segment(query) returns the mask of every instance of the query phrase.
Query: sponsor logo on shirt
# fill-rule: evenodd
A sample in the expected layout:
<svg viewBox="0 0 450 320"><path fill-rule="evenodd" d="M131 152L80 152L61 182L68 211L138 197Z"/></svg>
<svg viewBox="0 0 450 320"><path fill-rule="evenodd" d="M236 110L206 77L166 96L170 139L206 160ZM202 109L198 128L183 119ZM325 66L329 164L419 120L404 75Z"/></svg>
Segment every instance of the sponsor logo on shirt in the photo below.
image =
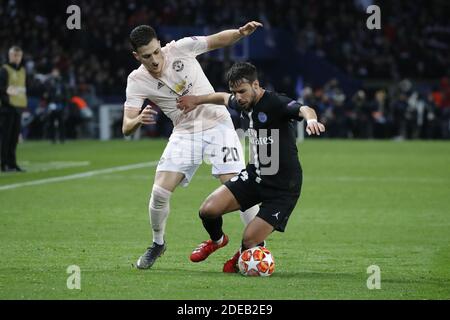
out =
<svg viewBox="0 0 450 320"><path fill-rule="evenodd" d="M179 93L185 90L186 84L187 83L186 80L184 80L180 81L181 82L175 84L174 89L177 93Z"/></svg>
<svg viewBox="0 0 450 320"><path fill-rule="evenodd" d="M250 129L252 128L248 129L249 139L250 143L254 145L270 145L274 143L274 139L270 136L266 136L258 137L257 132L255 129Z"/></svg>
<svg viewBox="0 0 450 320"><path fill-rule="evenodd" d="M194 84L190 83L189 84L187 87L181 94L183 96L188 94L193 85Z"/></svg>

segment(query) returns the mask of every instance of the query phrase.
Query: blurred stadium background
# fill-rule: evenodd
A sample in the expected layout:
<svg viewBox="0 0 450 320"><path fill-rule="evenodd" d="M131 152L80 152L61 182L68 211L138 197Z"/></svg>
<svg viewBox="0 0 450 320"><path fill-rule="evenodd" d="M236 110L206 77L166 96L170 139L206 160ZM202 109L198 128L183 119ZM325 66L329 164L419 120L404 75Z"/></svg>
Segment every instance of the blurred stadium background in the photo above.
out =
<svg viewBox="0 0 450 320"><path fill-rule="evenodd" d="M325 1L274 1L252 0L242 2L237 0L145 1L48 1L0 0L0 46L1 62L6 62L7 51L14 43L24 49L24 61L29 79L29 113L24 116L23 139L49 139L51 133L47 108L52 96L52 70L59 69L65 89L57 98L64 102L64 134L67 139L88 138L100 138L100 110L102 105L123 104L127 75L138 66L131 54L127 35L138 24L150 24L155 27L163 45L173 39L191 35L206 35L228 28L235 28L250 20L259 20L266 26L233 47L198 56L208 77L216 90L227 90L223 75L234 60L250 60L260 69L262 84L267 88L283 92L294 98L301 98L316 109L322 122L327 125L327 138L427 139L450 139L450 29L448 17L449 9L448 1L373 1L367 0ZM154 137L171 135L171 125L167 118L161 115L157 125L145 128L142 135ZM366 26L368 15L365 10L372 3L381 7L381 30L369 30ZM71 3L81 7L81 30L68 30L66 9ZM108 129L108 137L122 137L120 114L115 116Z"/></svg>
<svg viewBox="0 0 450 320"><path fill-rule="evenodd" d="M448 1L352 1L281 1L241 0L131 1L46 1L0 0L0 62L6 63L8 49L13 45L22 46L28 78L29 106L22 120L22 133L18 151L18 161L27 173L0 173L0 299L6 299L321 299L450 299L450 235L449 231L450 157L450 26ZM206 237L196 213L202 201L219 183L211 177L209 166L202 166L188 188L179 188L172 199L167 235L168 251L150 272L140 272L131 266L150 242L147 206L155 168L172 128L169 120L160 113L157 125L142 128L138 139L124 140L120 130L127 74L138 66L131 54L128 39L129 31L138 24L150 24L156 28L162 43L185 36L210 34L228 28L237 28L249 20L259 20L266 26L233 47L199 56L199 60L216 90L228 90L222 75L235 60L249 60L258 66L263 86L303 100L315 109L327 127L326 137L307 139L298 146L305 175L301 199L290 220L286 234L272 234L268 244L277 262L275 275L268 279L250 279L224 275L220 272L223 263L239 245L242 229L238 215L226 215L224 224L232 243L200 265L190 263L188 257L193 247ZM49 106L53 98L64 103L64 144L53 144ZM382 290L369 290L366 285L368 267L375 264L381 267ZM373 3L381 7L381 30L368 30L366 8ZM81 30L68 30L66 9L71 3L81 7ZM74 264L81 267L81 290L68 290L66 268ZM55 77L59 72L59 86L66 88L55 96Z"/></svg>

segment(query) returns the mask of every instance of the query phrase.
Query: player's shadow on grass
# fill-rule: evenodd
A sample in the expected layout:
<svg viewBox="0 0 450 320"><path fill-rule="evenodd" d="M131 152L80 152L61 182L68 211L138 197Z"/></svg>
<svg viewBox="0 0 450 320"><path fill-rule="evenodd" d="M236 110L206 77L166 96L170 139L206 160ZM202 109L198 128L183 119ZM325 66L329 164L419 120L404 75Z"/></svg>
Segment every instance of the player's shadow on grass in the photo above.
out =
<svg viewBox="0 0 450 320"><path fill-rule="evenodd" d="M204 276L211 275L223 274L222 270L218 269L217 271L213 270L192 270L185 268L179 267L181 268L168 268L161 266L153 266L149 272L156 273L161 273L174 275L177 274L181 274L185 276L189 274L196 274ZM139 270L134 267L135 270L138 271L142 272L142 270Z"/></svg>
<svg viewBox="0 0 450 320"><path fill-rule="evenodd" d="M288 278L303 279L317 279L321 280L329 278L330 279L352 279L361 277L360 273L349 273L327 272L305 272L297 271L293 272L287 271L276 271L271 277L290 279ZM196 274L203 276L215 276L215 278L218 274L229 275L238 275L236 274L223 273L219 267L217 271L205 270L191 270L184 268L168 268L162 266L156 267L152 270L156 273L172 274L181 273L185 276L189 274L195 275Z"/></svg>
<svg viewBox="0 0 450 320"><path fill-rule="evenodd" d="M272 277L282 278L311 279L317 279L321 280L326 279L342 279L344 278L353 279L356 277L361 277L360 273L350 273L328 272L311 272L293 271L295 272L288 271L282 272L284 271L277 271L276 269Z"/></svg>

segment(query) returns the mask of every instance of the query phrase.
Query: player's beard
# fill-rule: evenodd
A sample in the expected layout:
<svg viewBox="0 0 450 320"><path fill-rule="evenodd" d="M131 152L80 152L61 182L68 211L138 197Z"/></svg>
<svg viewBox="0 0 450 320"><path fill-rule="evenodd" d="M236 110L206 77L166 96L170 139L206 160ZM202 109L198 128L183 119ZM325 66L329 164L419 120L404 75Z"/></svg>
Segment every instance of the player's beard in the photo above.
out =
<svg viewBox="0 0 450 320"><path fill-rule="evenodd" d="M253 109L254 105L255 107L256 101L256 96L257 96L256 92L252 87L252 94L251 99L248 105L248 110Z"/></svg>

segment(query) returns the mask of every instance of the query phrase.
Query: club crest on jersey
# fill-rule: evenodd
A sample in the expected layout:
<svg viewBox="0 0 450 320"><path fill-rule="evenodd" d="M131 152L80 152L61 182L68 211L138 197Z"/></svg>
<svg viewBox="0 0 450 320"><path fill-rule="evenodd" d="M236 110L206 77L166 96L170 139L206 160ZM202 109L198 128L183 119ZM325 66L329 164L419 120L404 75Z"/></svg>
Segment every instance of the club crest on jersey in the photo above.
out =
<svg viewBox="0 0 450 320"><path fill-rule="evenodd" d="M184 64L181 60L177 60L173 62L172 67L176 72L179 72L183 70L184 68Z"/></svg>
<svg viewBox="0 0 450 320"><path fill-rule="evenodd" d="M164 85L164 83L160 82L158 82L157 88L158 90L162 88Z"/></svg>
<svg viewBox="0 0 450 320"><path fill-rule="evenodd" d="M267 114L266 114L263 112L259 112L258 115L258 119L261 123L265 123L267 120L268 119Z"/></svg>

